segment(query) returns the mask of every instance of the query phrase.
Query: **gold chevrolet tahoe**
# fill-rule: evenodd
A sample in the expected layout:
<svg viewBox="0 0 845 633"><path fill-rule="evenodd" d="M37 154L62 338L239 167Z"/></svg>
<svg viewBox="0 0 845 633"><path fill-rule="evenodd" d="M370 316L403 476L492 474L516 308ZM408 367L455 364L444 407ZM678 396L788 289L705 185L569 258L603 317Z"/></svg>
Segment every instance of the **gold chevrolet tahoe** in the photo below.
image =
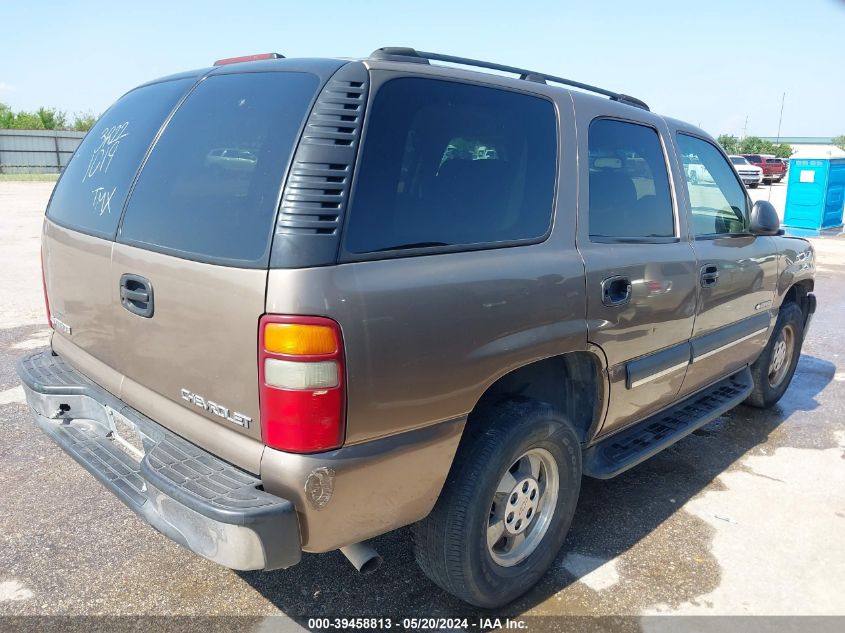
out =
<svg viewBox="0 0 845 633"><path fill-rule="evenodd" d="M276 53L235 59L147 83L123 95L87 134L55 187L43 224L42 261L52 349L21 359L18 370L37 423L57 444L150 525L200 555L236 570L280 569L297 564L303 552L343 551L360 570L372 571L380 561L367 539L412 523L417 562L436 584L476 606L501 606L528 590L542 576L560 550L576 507L582 476L608 478L634 466L740 403L771 407L789 386L814 307L814 251L805 240L784 236L772 205L752 202L726 155L703 130L656 114L637 98L529 70L404 48L384 48L365 59L286 59ZM690 180L683 164L693 160L708 177Z"/></svg>

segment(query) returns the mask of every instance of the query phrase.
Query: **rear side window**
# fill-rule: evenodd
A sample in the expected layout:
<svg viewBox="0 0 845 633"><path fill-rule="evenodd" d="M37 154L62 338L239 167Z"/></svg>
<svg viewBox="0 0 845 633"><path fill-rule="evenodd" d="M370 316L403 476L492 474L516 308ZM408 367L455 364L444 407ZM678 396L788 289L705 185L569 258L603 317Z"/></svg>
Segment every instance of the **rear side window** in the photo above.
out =
<svg viewBox="0 0 845 633"><path fill-rule="evenodd" d="M374 98L345 239L346 250L357 254L426 247L455 247L542 238L550 228L557 162L557 127L553 104L542 98L485 87L421 78L398 78L385 83Z"/></svg>
<svg viewBox="0 0 845 633"><path fill-rule="evenodd" d="M588 134L589 172L589 230L591 238L664 238L674 236L674 217L666 164L657 130L643 125L607 119L598 119L591 123Z"/></svg>
<svg viewBox="0 0 845 633"><path fill-rule="evenodd" d="M120 232L120 241L195 260L253 267L266 266L271 235L281 187L302 123L319 85L318 77L309 73L269 72L212 76L200 83L174 115L147 160L130 199Z"/></svg>
<svg viewBox="0 0 845 633"><path fill-rule="evenodd" d="M192 83L194 79L182 79L140 87L126 94L107 111L85 137L66 168L51 200L47 214L50 219L66 227L101 237L114 238L123 206L133 178L153 138L176 103Z"/></svg>

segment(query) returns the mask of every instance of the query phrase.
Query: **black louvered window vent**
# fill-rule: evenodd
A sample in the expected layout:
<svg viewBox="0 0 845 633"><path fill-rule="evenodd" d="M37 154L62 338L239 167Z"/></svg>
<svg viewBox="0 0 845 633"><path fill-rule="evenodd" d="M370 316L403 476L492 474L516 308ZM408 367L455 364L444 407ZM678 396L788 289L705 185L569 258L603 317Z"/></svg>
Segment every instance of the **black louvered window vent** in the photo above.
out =
<svg viewBox="0 0 845 633"><path fill-rule="evenodd" d="M352 168L357 150L367 97L368 85L366 69L344 67L333 76L321 92L308 119L285 186L277 226L277 233L283 235L336 235L346 207L352 176Z"/></svg>

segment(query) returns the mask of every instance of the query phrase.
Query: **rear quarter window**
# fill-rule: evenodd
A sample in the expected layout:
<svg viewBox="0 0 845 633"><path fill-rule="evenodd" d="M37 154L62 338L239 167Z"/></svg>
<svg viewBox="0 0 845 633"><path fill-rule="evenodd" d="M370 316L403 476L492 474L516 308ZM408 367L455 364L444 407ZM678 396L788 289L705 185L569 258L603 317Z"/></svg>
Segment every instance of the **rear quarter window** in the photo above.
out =
<svg viewBox="0 0 845 633"><path fill-rule="evenodd" d="M118 239L122 242L194 260L248 267L267 266L270 241L282 183L302 124L319 84L318 77L308 73L286 72L261 72L211 76L200 83L174 114L152 151L139 176L126 210Z"/></svg>
<svg viewBox="0 0 845 633"><path fill-rule="evenodd" d="M425 248L459 248L541 239L550 229L557 168L557 127L554 106L544 98L487 87L421 78L396 78L385 83L377 93L370 113L344 245L349 253L364 254Z"/></svg>
<svg viewBox="0 0 845 633"><path fill-rule="evenodd" d="M104 114L80 144L57 185L47 211L48 218L66 227L100 237L113 238L133 179L146 152L165 119L194 80L183 79L143 86L127 93Z"/></svg>

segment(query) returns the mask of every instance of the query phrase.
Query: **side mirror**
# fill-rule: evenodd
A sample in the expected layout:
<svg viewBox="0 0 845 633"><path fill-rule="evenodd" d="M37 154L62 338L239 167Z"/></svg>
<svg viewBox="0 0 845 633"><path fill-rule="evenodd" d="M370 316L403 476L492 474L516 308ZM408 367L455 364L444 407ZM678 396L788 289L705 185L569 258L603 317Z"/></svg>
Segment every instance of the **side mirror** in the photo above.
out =
<svg viewBox="0 0 845 633"><path fill-rule="evenodd" d="M777 235L780 233L780 219L773 205L767 201L763 200L757 200L752 207L750 217L750 232L755 235L760 235L764 236Z"/></svg>

